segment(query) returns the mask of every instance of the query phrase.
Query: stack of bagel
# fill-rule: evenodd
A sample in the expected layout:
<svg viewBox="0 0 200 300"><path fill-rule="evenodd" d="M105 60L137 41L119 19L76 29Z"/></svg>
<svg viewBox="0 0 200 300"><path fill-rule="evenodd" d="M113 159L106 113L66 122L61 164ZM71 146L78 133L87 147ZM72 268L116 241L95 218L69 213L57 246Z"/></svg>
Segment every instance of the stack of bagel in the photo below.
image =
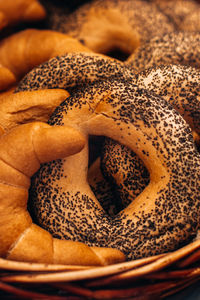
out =
<svg viewBox="0 0 200 300"><path fill-rule="evenodd" d="M1 28L0 53L0 165L0 257L10 260L43 263L79 265L107 265L170 252L178 249L197 238L200 225L200 77L200 3L195 0L102 0L86 1L77 8L66 1L8 0L0 2L0 24Z"/></svg>

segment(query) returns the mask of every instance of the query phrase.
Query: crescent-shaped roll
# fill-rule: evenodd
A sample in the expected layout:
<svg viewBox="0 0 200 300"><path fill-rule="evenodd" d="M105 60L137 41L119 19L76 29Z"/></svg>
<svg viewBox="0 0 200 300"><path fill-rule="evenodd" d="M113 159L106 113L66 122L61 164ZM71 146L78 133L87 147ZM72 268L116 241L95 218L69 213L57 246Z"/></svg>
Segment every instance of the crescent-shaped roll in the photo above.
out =
<svg viewBox="0 0 200 300"><path fill-rule="evenodd" d="M0 11L4 14L7 21L8 25L12 25L21 22L25 22L38 21L44 19L46 15L46 13L45 9L41 3L37 0L7 0L5 1L1 0L0 3Z"/></svg>
<svg viewBox="0 0 200 300"><path fill-rule="evenodd" d="M26 91L18 93L13 93L13 91L8 91L0 95L0 127L3 132L10 130L12 128L22 124L29 123L35 121L40 121L47 122L50 116L58 105L67 98L69 94L66 90L60 89L45 89L43 90L30 92Z"/></svg>
<svg viewBox="0 0 200 300"><path fill-rule="evenodd" d="M16 78L12 71L11 71L7 68L3 66L0 63L0 91L6 90L7 89L12 86L16 83Z"/></svg>
<svg viewBox="0 0 200 300"><path fill-rule="evenodd" d="M5 16L0 10L0 30L6 26L7 25L7 21Z"/></svg>
<svg viewBox="0 0 200 300"><path fill-rule="evenodd" d="M53 160L71 155L79 151L83 148L85 142L83 136L75 129L68 127L61 127L57 126L53 127L41 122L37 122L18 126L0 137L0 235L0 256L9 259L24 261L50 263L90 265L103 265L123 261L125 258L121 252L114 249L107 249L95 247L91 248L81 243L77 243L72 241L64 241L55 239L45 230L34 224L27 209L28 191L30 184L30 178L37 170L42 162Z"/></svg>
<svg viewBox="0 0 200 300"><path fill-rule="evenodd" d="M41 63L46 61L55 56L63 54L70 52L91 52L91 50L84 46L74 38L64 34L49 30L30 29L26 29L3 39L0 43L0 62L3 67L7 69L7 73L11 73L12 77L12 83L10 79L5 77L1 82L0 89L5 89L9 85L17 81L33 68Z"/></svg>

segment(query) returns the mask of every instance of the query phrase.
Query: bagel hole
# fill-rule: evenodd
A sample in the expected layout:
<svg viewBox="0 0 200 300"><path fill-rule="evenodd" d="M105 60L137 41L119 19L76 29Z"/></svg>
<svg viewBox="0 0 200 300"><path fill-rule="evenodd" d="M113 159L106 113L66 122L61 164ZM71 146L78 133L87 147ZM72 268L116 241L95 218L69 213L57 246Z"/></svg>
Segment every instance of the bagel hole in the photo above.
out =
<svg viewBox="0 0 200 300"><path fill-rule="evenodd" d="M89 136L89 162L88 167L90 167L94 162L101 154L102 145L103 145L105 138L104 136L96 136L93 135Z"/></svg>
<svg viewBox="0 0 200 300"><path fill-rule="evenodd" d="M121 61L126 61L130 55L130 53L125 52L118 48L114 48L105 53L106 55L115 59L117 59Z"/></svg>
<svg viewBox="0 0 200 300"><path fill-rule="evenodd" d="M87 47L93 51L99 53L104 54L111 57L119 60L124 61L139 47L140 43L140 36L138 32L123 15L120 10L118 10L114 7L108 5L108 7L101 7L102 6L91 8L90 12L87 16L85 22L82 27L81 34L79 40Z"/></svg>
<svg viewBox="0 0 200 300"><path fill-rule="evenodd" d="M198 152L200 152L200 134L195 131L193 131L193 136L194 142L196 146Z"/></svg>
<svg viewBox="0 0 200 300"><path fill-rule="evenodd" d="M95 196L99 202L102 207L109 216L114 217L117 213L123 209L120 198L115 194L115 189L113 185L107 180L103 176L101 171L100 158L102 153L102 149L105 141L105 136L89 136L89 151L88 174L88 181L91 188Z"/></svg>
<svg viewBox="0 0 200 300"><path fill-rule="evenodd" d="M89 152L88 181L93 192L104 210L112 217L128 206L146 187L150 181L150 174L139 158L135 161L135 165L131 164L132 160L137 155L129 149L110 139L103 137L91 136L89 139ZM114 143L123 149L122 153L127 153L127 157L123 155L115 156L111 163L109 157L110 156L114 156L115 151L107 151L105 156L104 148L107 144ZM121 172L119 166L125 164L128 156L130 160L130 166L129 168L125 165L125 177L123 174L123 184L117 184L115 174ZM109 167L112 171L110 173ZM138 174L141 178L139 179Z"/></svg>
<svg viewBox="0 0 200 300"><path fill-rule="evenodd" d="M198 152L200 153L200 141L195 141L195 144Z"/></svg>

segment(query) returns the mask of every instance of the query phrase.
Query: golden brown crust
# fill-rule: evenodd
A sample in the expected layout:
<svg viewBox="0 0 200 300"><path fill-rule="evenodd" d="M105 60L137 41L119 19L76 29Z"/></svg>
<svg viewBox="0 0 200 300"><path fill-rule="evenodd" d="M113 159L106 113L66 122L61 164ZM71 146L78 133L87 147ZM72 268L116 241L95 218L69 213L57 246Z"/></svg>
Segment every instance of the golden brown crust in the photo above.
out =
<svg viewBox="0 0 200 300"><path fill-rule="evenodd" d="M40 121L47 122L50 116L58 105L70 95L67 91L60 89L45 89L40 91L30 92L13 93L13 90L8 91L0 95L0 127L3 131L7 131L12 128L20 124L29 123L33 121Z"/></svg>
<svg viewBox="0 0 200 300"><path fill-rule="evenodd" d="M17 187L10 185L6 185L5 183L1 183L0 186L1 191L0 202L0 213L1 217L0 230L0 254L2 257L6 257L7 252L12 244L15 242L27 227L29 227L32 222L30 217L28 213L25 209L24 204L27 200L28 194L27 190L23 189L24 188Z"/></svg>
<svg viewBox="0 0 200 300"><path fill-rule="evenodd" d="M70 263L76 265L80 264L80 258L81 260L83 265L107 265L117 263L124 260L124 255L120 251L113 249L109 248L93 247L89 247L85 244L79 242L65 241L58 239L54 239L53 248L54 246L54 263L64 264L66 257L68 254L68 259Z"/></svg>
<svg viewBox="0 0 200 300"><path fill-rule="evenodd" d="M8 68L4 67L0 64L0 91L2 91L7 89L11 86L16 83L16 78L15 76Z"/></svg>
<svg viewBox="0 0 200 300"><path fill-rule="evenodd" d="M72 94L55 112L48 122L53 125L70 125L80 129L86 136L91 135L107 136L126 146L138 155L144 163L151 175L149 186L126 208L114 218L106 215L87 183L87 172L88 164L86 147L78 154L52 163L44 164L32 182L31 190L32 194L32 205L39 224L48 230L56 237L72 239L86 243L91 246L97 245L115 247L126 253L129 259L147 256L174 250L183 243L187 243L196 233L199 220L199 164L199 156L194 145L190 128L183 119L163 98L133 84L134 77L128 70L117 63L96 58L94 63L94 56L80 54L55 57L33 71L21 82L18 90L39 89L49 86L67 88L73 86L78 87L71 90ZM113 68L118 71L112 78L108 78L105 69L113 72ZM77 86L84 82L88 85L80 88ZM115 163L116 172L119 166Z"/></svg>
<svg viewBox="0 0 200 300"><path fill-rule="evenodd" d="M0 11L0 30L6 26L7 24L6 18L4 14L2 14L4 13Z"/></svg>
<svg viewBox="0 0 200 300"><path fill-rule="evenodd" d="M139 0L135 1L127 0L95 0L81 6L69 15L56 18L53 20L51 25L53 29L62 32L67 33L73 37L77 38L86 46L96 52L101 53L106 53L118 49L127 54L131 54L143 41L157 35L162 35L166 32L170 32L174 30L174 26L168 21L167 17L158 10L155 4Z"/></svg>
<svg viewBox="0 0 200 300"><path fill-rule="evenodd" d="M9 250L7 255L7 259L17 260L24 261L48 263L52 263L53 251L53 241L52 237L49 233L38 226L34 224L30 224L32 225L26 229L19 238Z"/></svg>
<svg viewBox="0 0 200 300"><path fill-rule="evenodd" d="M85 47L75 39L68 36L64 34L53 31L47 30L28 29L12 35L4 39L0 44L0 61L2 65L12 71L18 79L20 78L30 70L34 67L45 61L46 61L55 56L70 52L90 52L92 51Z"/></svg>
<svg viewBox="0 0 200 300"><path fill-rule="evenodd" d="M14 0L16 1L10 0L6 0L8 1L0 1L0 12L2 12L5 16L7 20L9 25L15 24L19 22L30 21L38 21L45 18L46 14L46 12L44 8L40 3L38 0Z"/></svg>
<svg viewBox="0 0 200 300"><path fill-rule="evenodd" d="M75 129L68 127L53 127L44 123L36 122L35 123L22 125L15 128L11 131L1 136L0 141L0 160L1 164L0 177L0 255L9 259L34 262L55 263L87 265L103 265L123 261L126 257L119 251L108 249L93 249L83 244L69 241L60 241L52 238L51 234L33 223L31 218L27 210L28 190L30 178L39 167L40 163L74 154L82 149L85 141L82 135Z"/></svg>
<svg viewBox="0 0 200 300"><path fill-rule="evenodd" d="M0 64L3 66L0 69L0 90L3 90L7 88L12 85L24 75L33 68L41 63L46 61L55 56L63 54L70 52L92 52L88 48L84 46L74 38L64 34L49 30L28 29L7 37L0 42Z"/></svg>

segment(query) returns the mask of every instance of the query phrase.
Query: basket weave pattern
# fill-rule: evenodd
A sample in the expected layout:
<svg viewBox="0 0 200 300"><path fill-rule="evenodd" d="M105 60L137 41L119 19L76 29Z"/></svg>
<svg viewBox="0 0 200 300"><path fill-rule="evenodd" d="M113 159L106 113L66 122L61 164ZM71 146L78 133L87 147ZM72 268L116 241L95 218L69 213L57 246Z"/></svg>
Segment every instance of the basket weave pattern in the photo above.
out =
<svg viewBox="0 0 200 300"><path fill-rule="evenodd" d="M59 300L66 299L70 300L87 299L136 299L140 300L155 299L163 299L178 292L191 285L200 281L200 236L199 239L174 252L137 260L104 267L98 267L55 265L40 264L11 261L0 258L0 299L40 299ZM70 4L73 8L87 1L74 0ZM200 0L196 0L199 4Z"/></svg>
<svg viewBox="0 0 200 300"><path fill-rule="evenodd" d="M47 265L31 263L17 262L0 259L0 299L14 299L14 297L25 299L77 299L161 299L180 291L196 282L200 281L200 239L199 239L174 252L142 259L137 260L104 267L85 267L77 266Z"/></svg>

